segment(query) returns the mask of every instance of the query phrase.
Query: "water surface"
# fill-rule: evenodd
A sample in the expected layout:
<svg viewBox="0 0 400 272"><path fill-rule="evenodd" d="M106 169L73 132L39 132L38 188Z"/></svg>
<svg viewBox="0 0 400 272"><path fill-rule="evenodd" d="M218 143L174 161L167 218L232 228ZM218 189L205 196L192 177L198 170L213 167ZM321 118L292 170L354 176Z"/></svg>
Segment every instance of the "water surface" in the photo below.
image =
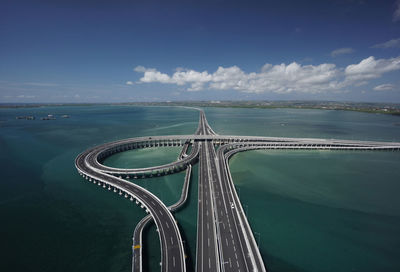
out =
<svg viewBox="0 0 400 272"><path fill-rule="evenodd" d="M0 271L130 271L132 238L135 225L145 214L142 209L129 201L83 180L74 169L74 158L86 148L109 141L138 136L192 134L197 129L198 112L182 108L117 106L63 107L0 109L0 162L1 168L0 189L0 231L3 235ZM400 162L399 153L385 152L291 151L252 151L235 155L230 162L233 177L256 237L260 244L261 252L270 271L400 271L400 251L399 176L398 166ZM395 116L338 111L279 109L248 109L206 108L206 114L210 124L218 134L277 136L394 141L400 141L400 118ZM187 204L175 215L183 236L188 257L188 271L193 271L196 245L197 191L198 166L195 166ZM150 149L117 154L109 163L118 167L134 165L140 167L167 162L176 159L179 149ZM183 173L148 179L141 179L134 181L152 191L168 205L174 203L179 197L184 177ZM157 233L152 225L145 236L146 270L159 272L160 250ZM49 121L16 120L15 116L26 115L45 116L53 113L58 119ZM64 113L71 116L66 119L60 118Z"/></svg>

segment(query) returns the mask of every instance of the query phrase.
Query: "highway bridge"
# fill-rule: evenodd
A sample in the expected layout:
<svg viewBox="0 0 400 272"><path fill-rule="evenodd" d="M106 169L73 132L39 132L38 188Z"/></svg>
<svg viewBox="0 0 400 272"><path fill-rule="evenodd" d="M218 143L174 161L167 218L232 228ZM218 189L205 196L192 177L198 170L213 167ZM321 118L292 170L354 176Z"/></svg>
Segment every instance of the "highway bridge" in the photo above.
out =
<svg viewBox="0 0 400 272"><path fill-rule="evenodd" d="M75 165L79 173L88 181L131 200L142 207L149 215L139 222L133 236L133 247L132 270L142 272L142 231L150 221L154 221L159 236L161 251L161 271L186 271L185 254L179 227L172 213L181 207L186 201L192 165L199 162L196 262L196 272L209 271L267 271L237 193L228 166L228 159L238 152L257 149L329 150L341 150L400 151L400 143L390 142L357 141L330 139L292 138L249 136L229 136L216 134L208 124L204 111L197 109L200 113L198 127L194 135L148 136L115 141L90 148L77 156ZM182 150L176 161L163 165L144 168L124 169L105 166L102 161L116 153L134 149L156 147L160 146L182 146ZM134 183L135 179L152 177L176 173L187 169L181 196L177 203L168 207L152 193Z"/></svg>

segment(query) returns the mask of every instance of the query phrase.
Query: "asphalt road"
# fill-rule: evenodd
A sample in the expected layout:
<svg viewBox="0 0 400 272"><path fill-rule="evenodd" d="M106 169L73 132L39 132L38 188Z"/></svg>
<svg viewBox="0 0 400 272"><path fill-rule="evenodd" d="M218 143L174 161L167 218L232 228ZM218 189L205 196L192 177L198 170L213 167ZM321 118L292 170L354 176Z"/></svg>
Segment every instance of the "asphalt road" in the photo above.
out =
<svg viewBox="0 0 400 272"><path fill-rule="evenodd" d="M248 220L240 216L241 203L235 201L233 193L234 188L230 187L226 173L227 164L220 164L216 154L212 140L206 140L201 143L199 149L199 162L200 160L199 183L198 229L197 236L197 255L196 272L211 271L265 271L264 265L261 258L261 265L257 266L254 260L254 255L261 257L262 256L253 253L253 249L248 241L252 239L244 229L244 224L243 220ZM201 124L200 135L208 135L215 133L209 126L204 114L202 114L200 120Z"/></svg>
<svg viewBox="0 0 400 272"><path fill-rule="evenodd" d="M194 135L157 136L133 138L100 145L89 149L79 155L75 161L76 168L87 180L91 181L108 190L113 191L134 201L147 211L155 222L159 235L162 255L161 260L161 271L186 271L185 256L181 236L176 221L169 210L179 207L179 203L169 209L154 195L142 187L113 175L146 173L167 170L171 172L189 167L199 159L200 165L199 174L197 238L196 271L200 272L207 271L266 271L265 267L251 229L246 217L235 189L228 165L228 160L231 155L237 152L253 149L321 149L350 150L400 150L400 143L322 139L237 136L221 136L216 134L209 125L203 111L200 109L199 125ZM139 169L121 169L107 167L101 164L101 158L130 149L170 143L177 145L185 145L177 161L169 164ZM148 217L139 223L139 230L150 219ZM192 148L190 155L185 154L190 141ZM216 153L214 144L221 144ZM188 192L184 187L182 194ZM141 246L141 242L135 246Z"/></svg>
<svg viewBox="0 0 400 272"><path fill-rule="evenodd" d="M93 167L93 157L84 152L77 157L75 164L80 173L96 181L100 186L103 186L107 189L115 191L129 198L131 197L137 200L139 204L151 214L157 227L160 239L162 256L161 260L161 271L186 271L186 267L185 262L183 246L181 236L176 222L170 211L168 209L158 198L148 191L141 187L135 184L102 172Z"/></svg>

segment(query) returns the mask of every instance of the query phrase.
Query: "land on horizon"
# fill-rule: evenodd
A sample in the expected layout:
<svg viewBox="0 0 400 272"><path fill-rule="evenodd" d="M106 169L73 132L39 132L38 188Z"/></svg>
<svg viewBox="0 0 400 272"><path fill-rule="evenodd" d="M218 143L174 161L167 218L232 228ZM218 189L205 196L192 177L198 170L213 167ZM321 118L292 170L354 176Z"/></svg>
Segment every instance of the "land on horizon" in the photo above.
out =
<svg viewBox="0 0 400 272"><path fill-rule="evenodd" d="M333 101L400 102L400 1L356 0L303 1L285 0L181 1L161 1L157 0L141 1L72 1L19 0L5 2L0 11L1 24L0 103L76 103L136 101L254 101L258 100L285 101Z"/></svg>
<svg viewBox="0 0 400 272"><path fill-rule="evenodd" d="M184 106L207 107L221 107L244 108L261 108L265 109L278 108L312 109L331 110L339 110L354 111L370 113L378 113L385 114L400 115L400 104L396 103L384 103L362 102L351 102L329 101L302 101L297 101L178 101L156 102L131 102L109 103L4 103L0 104L0 108L14 108L50 106L60 106L105 105L126 105L149 106Z"/></svg>
<svg viewBox="0 0 400 272"><path fill-rule="evenodd" d="M127 271L190 272L216 271L223 272L314 272L327 271L400 272L400 0L220 0L216 1L158 0L135 1L123 0L11 0L2 1L0 11L0 213L3 250L0 271L115 272Z"/></svg>
<svg viewBox="0 0 400 272"><path fill-rule="evenodd" d="M189 135L197 129L198 112L169 103L155 105L150 103L146 106L92 104L88 106L50 106L26 108L3 108L0 123L1 157L3 167L1 215L5 219L0 230L6 234L3 271L16 270L42 271L48 267L53 270L98 271L130 271L133 227L146 213L137 205L81 178L73 167L76 156L86 149L110 142L148 136L153 140L164 135ZM398 248L400 223L392 219L399 216L398 177L399 152L304 150L238 152L229 163L233 179L249 221L259 243L262 256L270 272L296 271L315 272L328 268L333 271L347 268L370 272L379 271L386 262L385 271L399 271ZM311 138L334 142L345 141L377 141L391 145L400 141L400 118L386 114L368 114L346 111L324 110L285 110L205 106L224 102L200 102L218 138L227 135L254 135L262 137ZM187 271L195 271L197 226L199 165L195 165L187 205L175 214L185 238L189 262ZM152 148L145 148L113 154L104 164L113 167L146 167L176 160L181 151L181 146L169 146L164 149ZM184 172L179 172L172 175L130 180L146 188L166 203L174 203L181 195ZM148 253L147 271L159 271L160 245L155 225L149 227L144 245ZM38 117L50 114L56 121L34 121L20 120L15 116L28 114ZM352 248L351 254L343 254L343 248ZM315 234L322 239L308 239ZM314 256L312 263L307 261L310 256ZM61 119L67 113L71 118ZM27 257L21 261L21 254Z"/></svg>

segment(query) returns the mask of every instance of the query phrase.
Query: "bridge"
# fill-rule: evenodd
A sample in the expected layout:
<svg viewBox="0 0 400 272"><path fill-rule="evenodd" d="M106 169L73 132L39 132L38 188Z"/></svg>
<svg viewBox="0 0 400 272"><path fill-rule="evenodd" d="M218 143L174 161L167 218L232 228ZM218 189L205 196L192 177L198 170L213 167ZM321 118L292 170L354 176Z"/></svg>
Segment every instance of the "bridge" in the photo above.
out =
<svg viewBox="0 0 400 272"><path fill-rule="evenodd" d="M185 254L179 227L172 213L180 208L186 202L192 166L199 161L197 231L196 268L197 272L208 271L267 271L255 240L254 236L235 189L228 165L229 158L239 152L258 149L328 150L341 150L400 151L400 143L390 142L358 141L330 139L295 138L217 135L208 124L204 111L197 109L200 113L198 127L194 135L147 136L116 141L89 148L75 158L75 165L79 173L84 179L110 191L117 193L141 206L148 215L141 220L135 229L133 236L133 248L132 271L142 271L142 231L151 220L155 223L159 237L161 252L161 271L186 271ZM136 149L162 146L183 146L177 161L166 164L144 168L124 169L105 166L103 162L106 158L116 153ZM130 181L139 178L148 178L175 173L186 170L185 181L179 201L168 207L154 194Z"/></svg>

